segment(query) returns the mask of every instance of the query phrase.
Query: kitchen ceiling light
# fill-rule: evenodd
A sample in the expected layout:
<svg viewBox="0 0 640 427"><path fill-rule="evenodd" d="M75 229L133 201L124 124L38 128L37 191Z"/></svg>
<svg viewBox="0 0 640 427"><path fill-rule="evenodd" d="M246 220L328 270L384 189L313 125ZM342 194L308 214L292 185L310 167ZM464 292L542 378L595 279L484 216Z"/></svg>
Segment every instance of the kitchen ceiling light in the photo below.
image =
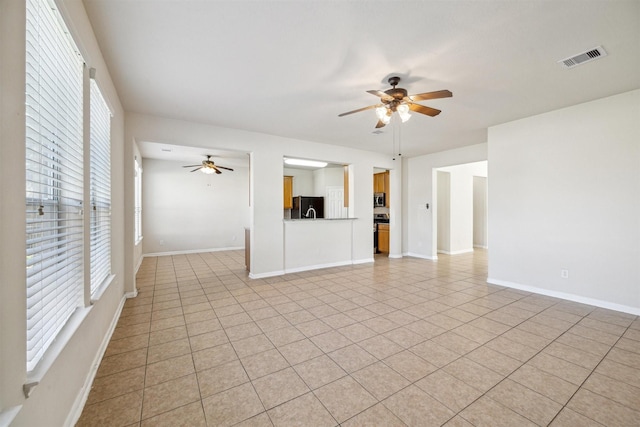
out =
<svg viewBox="0 0 640 427"><path fill-rule="evenodd" d="M319 168L326 167L328 163L326 162L309 160L301 159L289 158L285 158L284 161L286 164L300 166L317 167Z"/></svg>
<svg viewBox="0 0 640 427"><path fill-rule="evenodd" d="M206 174L214 174L215 172L215 170L213 168L209 167L203 167L199 170L203 173Z"/></svg>

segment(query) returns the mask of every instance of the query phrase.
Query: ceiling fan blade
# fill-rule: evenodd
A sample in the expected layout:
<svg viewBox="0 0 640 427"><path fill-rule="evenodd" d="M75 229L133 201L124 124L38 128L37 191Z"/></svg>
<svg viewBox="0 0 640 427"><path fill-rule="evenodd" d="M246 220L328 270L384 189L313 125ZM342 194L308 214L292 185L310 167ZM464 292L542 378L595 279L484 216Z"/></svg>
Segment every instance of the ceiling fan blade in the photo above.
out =
<svg viewBox="0 0 640 427"><path fill-rule="evenodd" d="M220 166L216 165L217 168L223 169L231 171L233 171L233 169L231 168Z"/></svg>
<svg viewBox="0 0 640 427"><path fill-rule="evenodd" d="M379 97L384 100L390 101L394 99L393 97L386 93L382 91L376 90L368 90L366 92Z"/></svg>
<svg viewBox="0 0 640 427"><path fill-rule="evenodd" d="M202 166L198 167L197 168L190 171L190 172L194 172L202 168Z"/></svg>
<svg viewBox="0 0 640 427"><path fill-rule="evenodd" d="M338 117L340 117L355 113L363 111L372 109L376 108L381 105L379 104L375 104L377 105L372 105L358 109L343 113L338 115Z"/></svg>
<svg viewBox="0 0 640 427"><path fill-rule="evenodd" d="M211 168L214 169L216 174L222 174L222 171L219 170L217 166L213 165L212 164Z"/></svg>
<svg viewBox="0 0 640 427"><path fill-rule="evenodd" d="M182 166L183 168L192 167L197 167L202 165L200 164L198 165L190 165Z"/></svg>
<svg viewBox="0 0 640 427"><path fill-rule="evenodd" d="M386 124L380 120L379 119L375 127L376 128L381 128L385 126Z"/></svg>
<svg viewBox="0 0 640 427"><path fill-rule="evenodd" d="M452 97L452 93L448 90L439 90L441 91L436 91L419 94L414 95L410 95L409 97L411 101L418 101L430 99L436 99L448 97Z"/></svg>
<svg viewBox="0 0 640 427"><path fill-rule="evenodd" d="M407 104L410 110L433 117L439 114L440 114L441 110L436 109L418 104L409 102Z"/></svg>

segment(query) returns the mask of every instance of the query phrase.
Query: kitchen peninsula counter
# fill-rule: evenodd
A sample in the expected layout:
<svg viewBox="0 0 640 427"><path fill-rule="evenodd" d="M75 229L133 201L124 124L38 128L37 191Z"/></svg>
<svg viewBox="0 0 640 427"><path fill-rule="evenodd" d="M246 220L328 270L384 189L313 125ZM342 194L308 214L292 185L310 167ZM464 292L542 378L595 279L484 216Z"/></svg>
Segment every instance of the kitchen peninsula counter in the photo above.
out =
<svg viewBox="0 0 640 427"><path fill-rule="evenodd" d="M286 218L282 221L289 222L303 222L324 221L348 221L357 220L360 218L292 218L290 219Z"/></svg>
<svg viewBox="0 0 640 427"><path fill-rule="evenodd" d="M307 219L284 219L284 273L289 273L308 270L353 264L353 231L357 218L325 218Z"/></svg>

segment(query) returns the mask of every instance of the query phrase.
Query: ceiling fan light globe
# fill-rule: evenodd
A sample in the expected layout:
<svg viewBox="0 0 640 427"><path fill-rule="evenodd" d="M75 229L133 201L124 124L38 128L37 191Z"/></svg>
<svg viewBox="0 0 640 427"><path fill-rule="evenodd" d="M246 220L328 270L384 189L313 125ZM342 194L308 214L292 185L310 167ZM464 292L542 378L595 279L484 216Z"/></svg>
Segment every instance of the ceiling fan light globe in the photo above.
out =
<svg viewBox="0 0 640 427"><path fill-rule="evenodd" d="M402 123L404 123L410 119L412 115L407 112L405 112L398 110L398 113L401 119Z"/></svg>
<svg viewBox="0 0 640 427"><path fill-rule="evenodd" d="M388 115L387 109L385 106L381 106L376 108L376 115L379 120L381 120Z"/></svg>
<svg viewBox="0 0 640 427"><path fill-rule="evenodd" d="M385 125L390 123L391 118L391 114L387 114L389 115L385 115L381 118L380 119Z"/></svg>
<svg viewBox="0 0 640 427"><path fill-rule="evenodd" d="M202 169L201 167L201 172L205 174L211 174L215 173L215 170L213 168L207 167L203 167Z"/></svg>

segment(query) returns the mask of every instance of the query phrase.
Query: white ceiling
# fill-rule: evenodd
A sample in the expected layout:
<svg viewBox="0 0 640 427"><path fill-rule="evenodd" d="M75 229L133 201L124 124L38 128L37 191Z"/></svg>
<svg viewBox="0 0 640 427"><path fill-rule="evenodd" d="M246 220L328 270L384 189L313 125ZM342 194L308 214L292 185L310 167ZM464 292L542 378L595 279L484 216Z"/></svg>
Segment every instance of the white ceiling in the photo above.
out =
<svg viewBox="0 0 640 427"><path fill-rule="evenodd" d="M413 156L484 142L490 126L630 90L640 88L640 1L603 0L551 1L364 1L298 0L294 1L83 0L125 110L380 152L390 152L393 134L389 125L381 135L372 134L376 120L373 110L339 118L337 114L376 103L378 99L364 91L371 89L387 90L387 77L398 74L409 94L450 89L454 97L420 103L443 110L437 118L416 114L401 127L403 156ZM556 62L600 45L608 52L608 56L567 71Z"/></svg>

